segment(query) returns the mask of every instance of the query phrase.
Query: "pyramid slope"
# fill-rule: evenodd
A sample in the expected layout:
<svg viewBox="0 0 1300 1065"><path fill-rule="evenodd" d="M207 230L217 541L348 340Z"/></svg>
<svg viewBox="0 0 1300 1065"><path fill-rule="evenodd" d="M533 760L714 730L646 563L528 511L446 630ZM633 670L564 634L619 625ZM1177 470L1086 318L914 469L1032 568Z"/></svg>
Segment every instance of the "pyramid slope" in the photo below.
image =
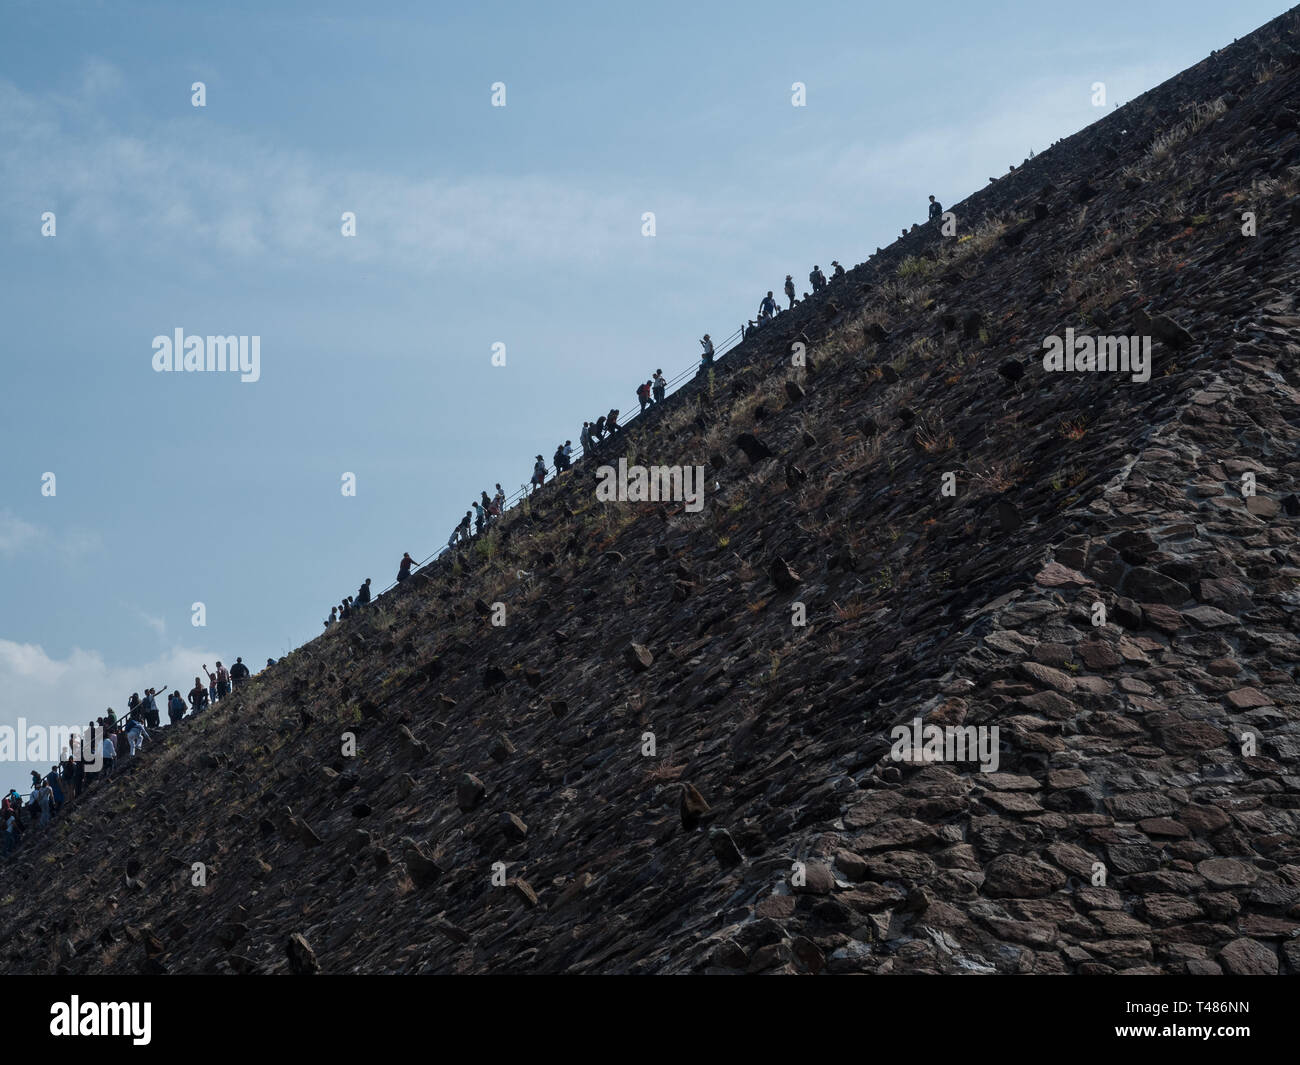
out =
<svg viewBox="0 0 1300 1065"><path fill-rule="evenodd" d="M627 433L617 448L633 464L703 464L709 488L700 514L672 504L600 504L589 465L540 492L479 546L430 567L380 611L329 631L266 672L240 697L179 728L9 862L0 925L9 972L287 972L289 936L303 935L325 972L1300 972L1300 877L1296 502L1300 261L1300 18L1293 10L953 206L959 237L918 228L761 332ZM1042 339L1075 332L1154 335L1152 378L1043 372ZM914 720L999 729L999 767L895 760L889 730ZM745 432L772 452L752 464L734 441ZM342 733L357 736L357 757L340 756ZM1026 371L1016 385L998 371L1011 360ZM792 344L805 344L808 366L791 367ZM206 863L207 886L193 886L193 862ZM1257 236L1242 236L1245 211L1257 215Z"/></svg>

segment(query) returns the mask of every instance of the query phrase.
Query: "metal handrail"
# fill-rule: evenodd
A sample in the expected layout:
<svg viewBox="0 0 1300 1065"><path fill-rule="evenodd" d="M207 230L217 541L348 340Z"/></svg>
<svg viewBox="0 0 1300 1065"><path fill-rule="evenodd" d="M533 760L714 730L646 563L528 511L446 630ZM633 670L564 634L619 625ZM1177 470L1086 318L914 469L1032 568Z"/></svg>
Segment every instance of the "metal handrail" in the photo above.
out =
<svg viewBox="0 0 1300 1065"><path fill-rule="evenodd" d="M704 363L700 362L688 367L666 382L665 396L697 376ZM714 358L716 359L737 347L744 341L744 327L742 327L714 347ZM510 509L529 496L528 485L522 485L520 490L507 497L503 505L501 514L494 521L501 521ZM449 543L440 547L425 559L412 568L411 574L421 570L453 549ZM399 586L400 582L394 581L374 595L376 599ZM644 412L639 411L630 416L620 427L621 433ZM574 463L586 456L587 452L579 446L575 450ZM548 477L557 471L548 465L546 472Z"/></svg>

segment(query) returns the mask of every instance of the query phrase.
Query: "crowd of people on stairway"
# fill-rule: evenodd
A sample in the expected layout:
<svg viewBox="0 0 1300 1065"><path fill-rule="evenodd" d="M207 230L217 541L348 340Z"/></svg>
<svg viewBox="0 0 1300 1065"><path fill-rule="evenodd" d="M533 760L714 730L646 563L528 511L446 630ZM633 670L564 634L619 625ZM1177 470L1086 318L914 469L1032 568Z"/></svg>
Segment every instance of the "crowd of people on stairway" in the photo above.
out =
<svg viewBox="0 0 1300 1065"><path fill-rule="evenodd" d="M464 547L499 520L506 508L506 495L498 482L492 498L484 490L452 531L447 543L447 551ZM583 455L598 455L603 442L621 434L620 409L613 408L593 421L584 421L578 436ZM668 385L661 369L656 369L652 377L637 386L635 391L640 415L664 401ZM346 597L337 606L333 606L324 622L326 628L349 617L371 603L371 579L367 578L355 597ZM757 319L751 319L737 332L741 341L749 339L763 326L782 314L773 291L769 290L760 302ZM830 277L815 263L809 274L810 292L803 292L803 301L821 293L847 276L845 268L837 260L832 260ZM572 440L566 440L557 446L551 461L557 476L570 470L575 460ZM537 454L530 480L522 489L524 496L544 486L550 471L544 455ZM715 344L706 332L699 341L702 352L697 374L707 373L715 361ZM418 566L408 552L403 554L395 584L402 585ZM786 274L783 290L791 312L799 301L792 275ZM942 220L943 208L934 195L929 195L927 223L933 224Z"/></svg>
<svg viewBox="0 0 1300 1065"><path fill-rule="evenodd" d="M134 692L127 701L127 714L120 719L111 708L71 741L49 773L31 772L31 787L25 799L15 788L0 799L0 824L5 832L1 852L7 857L17 849L25 833L42 828L97 781L109 780L150 741L152 732L162 728L158 701L168 686L146 687L144 697ZM207 685L197 675L186 698L177 688L166 697L168 721L172 727L228 697L250 679L249 668L238 658L229 670L218 660L214 674L203 664ZM484 490L454 529L448 541L449 550L467 544L501 518L506 506L506 495L499 482L492 497ZM614 408L594 421L584 421L579 436L584 455L598 453L603 442L621 433L620 409ZM367 608L372 603L371 578L366 578L355 596L345 597L324 622L326 628ZM635 390L641 414L664 401L668 384L660 368ZM770 289L760 301L757 320L749 320L739 333L742 340L782 313ZM830 278L815 264L808 277L814 295L847 276L843 267L834 259ZM571 469L574 459L571 439L557 446L552 459L557 475ZM709 333L700 338L702 352L698 373L706 373L715 360L715 348ZM529 486L533 491L543 486L549 471L543 455L538 454ZM396 581L399 586L410 578L417 565L408 551L400 560ZM790 311L798 301L792 275L786 275L784 289ZM929 197L928 222L941 220L942 207L933 195Z"/></svg>
<svg viewBox="0 0 1300 1065"><path fill-rule="evenodd" d="M45 774L32 770L29 790L25 796L13 787L0 800L0 824L4 832L0 853L6 857L15 852L27 834L45 827L70 803L99 782L110 779L139 754L141 748L163 729L159 700L165 698L169 724L175 726L189 713L190 717L227 698L247 683L252 674L240 656L229 669L220 661L215 662L215 673L202 664L207 683L196 676L187 701L178 688L166 696L167 685L146 688L143 697L136 691L128 698L126 712L121 718L111 707L72 738L60 754L60 761ZM275 660L268 658L267 666L275 665Z"/></svg>

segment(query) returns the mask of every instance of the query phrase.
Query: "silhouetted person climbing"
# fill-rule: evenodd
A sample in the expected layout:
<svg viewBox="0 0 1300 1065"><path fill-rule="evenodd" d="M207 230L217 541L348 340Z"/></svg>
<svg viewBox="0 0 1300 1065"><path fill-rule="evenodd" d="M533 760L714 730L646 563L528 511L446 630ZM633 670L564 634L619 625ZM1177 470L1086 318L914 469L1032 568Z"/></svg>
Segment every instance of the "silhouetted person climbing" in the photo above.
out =
<svg viewBox="0 0 1300 1065"><path fill-rule="evenodd" d="M610 411L606 416L605 421L605 426L607 431L611 436L616 433L621 433L622 429L618 422L618 418L620 413L619 409L615 408Z"/></svg>
<svg viewBox="0 0 1300 1065"><path fill-rule="evenodd" d="M648 381L638 386L636 391L636 395L640 405L640 413L644 413L646 407L652 404L651 395L651 382Z"/></svg>
<svg viewBox="0 0 1300 1065"><path fill-rule="evenodd" d="M819 265L815 265L813 269L810 273L809 278L814 293L818 292L825 288L827 283L824 273L820 269Z"/></svg>
<svg viewBox="0 0 1300 1065"><path fill-rule="evenodd" d="M832 264L833 270L831 280L836 281L846 276L846 273L843 267L836 261L832 260Z"/></svg>
<svg viewBox="0 0 1300 1065"><path fill-rule="evenodd" d="M591 429L592 438L597 444L603 441L606 431L606 418L603 414L592 424Z"/></svg>
<svg viewBox="0 0 1300 1065"><path fill-rule="evenodd" d="M189 701L192 711L196 713L203 709L208 704L208 694L199 677L195 677L195 687L189 692Z"/></svg>
<svg viewBox="0 0 1300 1065"><path fill-rule="evenodd" d="M530 483L534 489L543 487L547 470L543 456L539 454L536 459Z"/></svg>
<svg viewBox="0 0 1300 1065"><path fill-rule="evenodd" d="M464 516L453 531L452 535L449 541L449 546L453 546L458 542L463 544L469 541L470 535L471 511L467 511Z"/></svg>
<svg viewBox="0 0 1300 1065"><path fill-rule="evenodd" d="M941 203L937 201L934 195L929 195L928 220L933 221L941 218L943 211Z"/></svg>
<svg viewBox="0 0 1300 1065"><path fill-rule="evenodd" d="M769 290L765 297L761 301L759 307L759 318L760 322L764 322L768 321L775 316L777 309L775 300L772 291ZM791 304L793 307L793 285L787 281Z"/></svg>
<svg viewBox="0 0 1300 1065"><path fill-rule="evenodd" d="M332 624L336 623L338 619L338 607L332 607L328 619L324 622L324 626L327 628Z"/></svg>
<svg viewBox="0 0 1300 1065"><path fill-rule="evenodd" d="M186 707L185 701L178 690L174 690L168 701L168 716L172 725L177 724L183 717L185 713Z"/></svg>
<svg viewBox="0 0 1300 1065"><path fill-rule="evenodd" d="M367 577L360 587L355 600L356 604L364 606L370 603L371 599L371 593L370 591L371 579Z"/></svg>
<svg viewBox="0 0 1300 1065"><path fill-rule="evenodd" d="M397 574L396 580L399 584L409 578L411 574L411 567L415 564L408 551L404 553L399 563L399 570Z"/></svg>
<svg viewBox="0 0 1300 1065"><path fill-rule="evenodd" d="M709 334L706 333L700 341L703 350L702 361L702 365L711 365L714 359L714 346Z"/></svg>
<svg viewBox="0 0 1300 1065"><path fill-rule="evenodd" d="M654 374L652 384L652 389L655 402L660 403L664 401L666 388L666 382L661 369L657 369Z"/></svg>
<svg viewBox="0 0 1300 1065"><path fill-rule="evenodd" d="M230 668L230 676L233 688L237 689L250 677L250 672L245 664L242 663L242 657L237 657L236 663Z"/></svg>
<svg viewBox="0 0 1300 1065"><path fill-rule="evenodd" d="M474 501L472 505L475 527L475 535L481 535L485 526L487 518L486 512L479 501Z"/></svg>

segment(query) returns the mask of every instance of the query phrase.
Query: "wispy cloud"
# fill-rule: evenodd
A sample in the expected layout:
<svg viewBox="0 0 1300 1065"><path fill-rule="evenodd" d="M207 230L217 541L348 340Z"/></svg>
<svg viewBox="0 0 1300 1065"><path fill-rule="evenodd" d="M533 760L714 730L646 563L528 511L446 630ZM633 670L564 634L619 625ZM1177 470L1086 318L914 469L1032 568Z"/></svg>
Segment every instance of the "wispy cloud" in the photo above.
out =
<svg viewBox="0 0 1300 1065"><path fill-rule="evenodd" d="M166 621L165 617L152 615L139 607L122 604L146 625L154 630L161 640L166 638Z"/></svg>
<svg viewBox="0 0 1300 1065"><path fill-rule="evenodd" d="M379 261L422 270L506 263L596 260L625 251L646 206L627 192L599 188L599 182L532 174L429 177L347 170L298 150L272 144L222 126L201 111L190 121L159 122L145 135L127 134L99 109L99 89L76 98L32 95L10 82L0 81L0 183L37 218L42 210L60 211L60 234L74 226L113 246L114 255L174 249L179 242L241 258ZM678 232L691 233L708 228L707 212L687 196L677 195L673 207ZM100 63L85 78L86 86L117 85L110 67ZM356 213L357 237L341 236L343 211Z"/></svg>
<svg viewBox="0 0 1300 1065"><path fill-rule="evenodd" d="M101 535L97 531L74 528L60 531L53 531L20 518L8 510L0 511L0 555L10 558L27 553L53 552L66 562L75 562L102 549L103 543Z"/></svg>
<svg viewBox="0 0 1300 1065"><path fill-rule="evenodd" d="M11 557L22 552L40 540L40 531L38 527L17 517L7 510L0 512L0 555Z"/></svg>

